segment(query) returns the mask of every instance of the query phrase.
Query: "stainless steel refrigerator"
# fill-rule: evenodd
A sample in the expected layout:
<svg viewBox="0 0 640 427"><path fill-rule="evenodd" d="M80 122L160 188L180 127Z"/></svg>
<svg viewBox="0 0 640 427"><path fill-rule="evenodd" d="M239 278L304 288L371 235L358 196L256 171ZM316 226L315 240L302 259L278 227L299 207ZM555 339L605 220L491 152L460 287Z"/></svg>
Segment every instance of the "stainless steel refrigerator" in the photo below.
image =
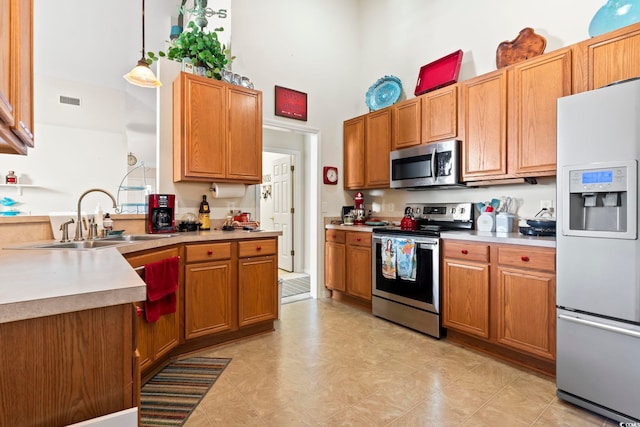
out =
<svg viewBox="0 0 640 427"><path fill-rule="evenodd" d="M638 162L640 158L640 80L630 80L595 90L558 99L557 164L557 356L556 374L557 395L563 399L618 421L640 422L640 243L638 239Z"/></svg>

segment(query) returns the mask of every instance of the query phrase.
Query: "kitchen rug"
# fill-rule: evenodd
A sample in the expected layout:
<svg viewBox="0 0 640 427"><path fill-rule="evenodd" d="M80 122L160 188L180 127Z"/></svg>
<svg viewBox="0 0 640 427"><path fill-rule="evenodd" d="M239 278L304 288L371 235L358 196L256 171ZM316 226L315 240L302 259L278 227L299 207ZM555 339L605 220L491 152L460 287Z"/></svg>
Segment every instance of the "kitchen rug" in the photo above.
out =
<svg viewBox="0 0 640 427"><path fill-rule="evenodd" d="M282 285L282 297L288 297L294 295L310 292L310 276L305 276L303 277L295 278L283 280Z"/></svg>
<svg viewBox="0 0 640 427"><path fill-rule="evenodd" d="M140 425L152 427L157 426L181 426L187 419L219 377L231 360L227 358L194 357L175 361L165 367L142 386L140 400Z"/></svg>

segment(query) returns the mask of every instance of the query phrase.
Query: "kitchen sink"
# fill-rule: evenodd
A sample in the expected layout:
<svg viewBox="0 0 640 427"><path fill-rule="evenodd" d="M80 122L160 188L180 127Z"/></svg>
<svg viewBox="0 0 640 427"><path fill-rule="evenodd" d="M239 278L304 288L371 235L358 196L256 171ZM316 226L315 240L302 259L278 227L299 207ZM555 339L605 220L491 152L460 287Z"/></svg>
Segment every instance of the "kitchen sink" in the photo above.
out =
<svg viewBox="0 0 640 427"><path fill-rule="evenodd" d="M103 240L108 242L113 241L122 242L145 241L162 239L175 236L173 234L142 234L138 235L126 235L112 236L108 237Z"/></svg>
<svg viewBox="0 0 640 427"><path fill-rule="evenodd" d="M111 247L122 244L122 241L98 240L87 240L83 241L59 242L55 243L45 244L21 247L27 249L73 249L80 250L95 249Z"/></svg>

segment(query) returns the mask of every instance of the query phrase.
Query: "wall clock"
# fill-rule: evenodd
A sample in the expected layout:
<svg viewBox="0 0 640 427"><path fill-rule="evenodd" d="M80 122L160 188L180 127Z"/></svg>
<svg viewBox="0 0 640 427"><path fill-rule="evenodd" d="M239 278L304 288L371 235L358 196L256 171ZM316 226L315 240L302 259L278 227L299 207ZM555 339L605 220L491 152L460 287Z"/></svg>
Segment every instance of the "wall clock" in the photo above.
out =
<svg viewBox="0 0 640 427"><path fill-rule="evenodd" d="M336 185L338 181L338 171L337 167L329 166L325 166L323 169L323 183L326 184L332 185Z"/></svg>

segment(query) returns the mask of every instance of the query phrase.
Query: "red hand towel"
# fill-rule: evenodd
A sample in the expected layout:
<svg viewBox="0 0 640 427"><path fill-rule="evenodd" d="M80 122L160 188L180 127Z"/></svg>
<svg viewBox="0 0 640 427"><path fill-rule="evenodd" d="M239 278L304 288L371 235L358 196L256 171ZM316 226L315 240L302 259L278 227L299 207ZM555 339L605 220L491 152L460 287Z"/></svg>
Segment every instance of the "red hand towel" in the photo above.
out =
<svg viewBox="0 0 640 427"><path fill-rule="evenodd" d="M147 299L144 304L145 308L145 317L148 322L156 322L162 315L176 312L176 297L175 292L178 288L179 256L162 260L157 262L146 264L144 270L147 287Z"/></svg>

